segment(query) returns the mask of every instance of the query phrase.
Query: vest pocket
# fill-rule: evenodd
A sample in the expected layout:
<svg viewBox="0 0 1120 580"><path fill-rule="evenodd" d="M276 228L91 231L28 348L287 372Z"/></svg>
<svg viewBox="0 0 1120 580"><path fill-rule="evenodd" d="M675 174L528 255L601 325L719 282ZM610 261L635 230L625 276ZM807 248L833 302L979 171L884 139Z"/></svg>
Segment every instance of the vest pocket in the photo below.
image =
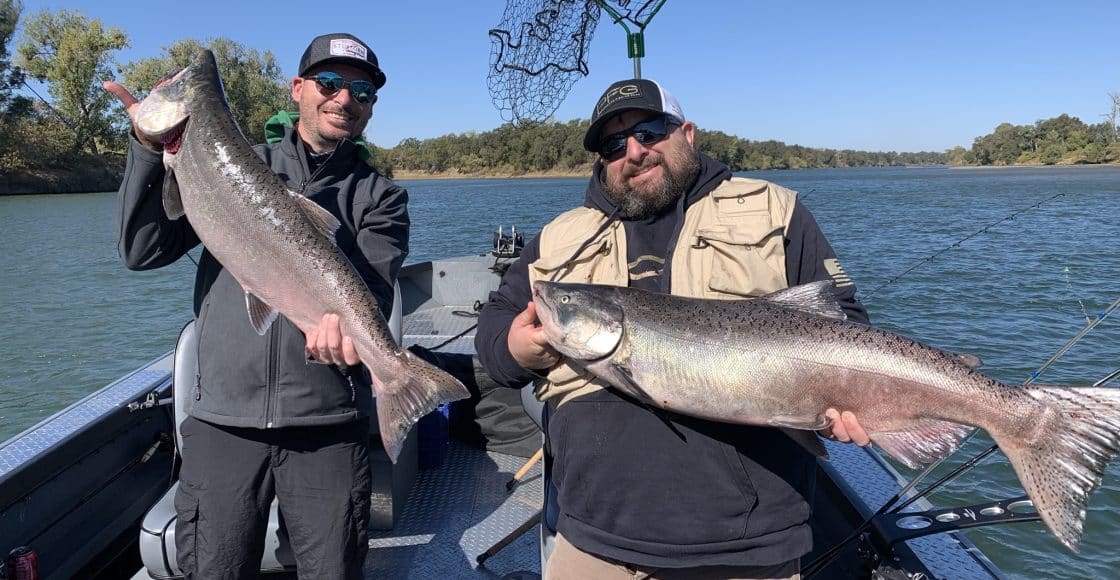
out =
<svg viewBox="0 0 1120 580"><path fill-rule="evenodd" d="M578 241L560 246L547 256L543 256L529 265L532 274L531 279L542 280L551 280L556 272L561 272L560 279L566 282L591 283L602 283L606 274L602 270L613 270L613 268L602 268L599 263L606 261L608 267L611 261L605 259L612 253L612 242L604 238L593 241L581 249L584 241ZM576 275L563 275L575 272Z"/></svg>
<svg viewBox="0 0 1120 580"><path fill-rule="evenodd" d="M770 225L769 219L758 218L754 224L730 225L701 229L693 246L694 251L699 251L707 264L701 269L709 274L705 297L714 298L743 298L760 296L787 286L784 264L783 227Z"/></svg>

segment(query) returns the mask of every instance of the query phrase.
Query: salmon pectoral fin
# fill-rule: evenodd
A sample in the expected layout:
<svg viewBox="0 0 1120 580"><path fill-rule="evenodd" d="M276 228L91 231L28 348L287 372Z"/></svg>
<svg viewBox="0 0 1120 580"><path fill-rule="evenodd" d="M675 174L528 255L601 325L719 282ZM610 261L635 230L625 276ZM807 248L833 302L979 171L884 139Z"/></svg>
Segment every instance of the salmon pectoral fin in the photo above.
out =
<svg viewBox="0 0 1120 580"><path fill-rule="evenodd" d="M821 414L812 417L804 416L776 416L772 417L768 420L768 424L775 427L804 430L811 430L815 431L827 428L832 423L825 415Z"/></svg>
<svg viewBox="0 0 1120 580"><path fill-rule="evenodd" d="M332 214L314 201L301 194L289 190L289 194L297 200L297 204L308 219L311 225L321 234L333 244L337 245L336 240L336 233L340 226L339 220Z"/></svg>
<svg viewBox="0 0 1120 580"><path fill-rule="evenodd" d="M165 213L169 219L174 220L179 218L185 215L185 211L182 203L180 190L173 169L167 166L163 182L162 191L162 200Z"/></svg>
<svg viewBox="0 0 1120 580"><path fill-rule="evenodd" d="M400 356L405 359L403 371L389 376L375 376L373 380L385 385L385 389L376 395L377 416L383 445L392 462L396 462L408 433L419 419L443 403L470 397L470 391L453 376L421 359L405 349Z"/></svg>
<svg viewBox="0 0 1120 580"><path fill-rule="evenodd" d="M250 321L254 329L258 334L263 336L280 313L250 291L245 292L246 305Z"/></svg>
<svg viewBox="0 0 1120 580"><path fill-rule="evenodd" d="M975 427L947 421L925 419L913 424L906 429L894 431L876 431L868 433L873 443L889 455L912 469L934 462L950 454L974 431Z"/></svg>

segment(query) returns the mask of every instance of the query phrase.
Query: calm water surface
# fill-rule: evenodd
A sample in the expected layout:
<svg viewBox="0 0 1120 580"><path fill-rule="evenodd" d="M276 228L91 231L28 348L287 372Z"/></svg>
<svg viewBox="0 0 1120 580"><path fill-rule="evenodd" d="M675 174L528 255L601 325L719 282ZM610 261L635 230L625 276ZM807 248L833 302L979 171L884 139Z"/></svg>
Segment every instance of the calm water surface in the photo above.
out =
<svg viewBox="0 0 1120 580"><path fill-rule="evenodd" d="M1009 383L1019 383L1120 295L1120 255L1117 246L1120 218L1120 168L1092 168L816 170L744 174L769 179L799 191L859 287L875 324L940 347L981 356L986 374ZM0 428L0 441L16 434L170 348L180 326L189 319L194 266L187 260L154 272L127 272L116 255L114 193L100 194L0 197ZM512 224L532 235L555 214L582 201L584 179L401 181L410 190L413 225L411 262L488 250L493 230ZM1081 554L1070 554L1038 523L970 530L969 536L1013 578L1113 577L1120 563L1120 462L1112 465L1089 508ZM1120 313L1102 323L1038 379L1046 384L1088 384L1120 367ZM1001 455L996 454L934 496L935 504L960 505L1021 495L1021 486ZM982 434L966 445L962 459L987 447L990 441Z"/></svg>

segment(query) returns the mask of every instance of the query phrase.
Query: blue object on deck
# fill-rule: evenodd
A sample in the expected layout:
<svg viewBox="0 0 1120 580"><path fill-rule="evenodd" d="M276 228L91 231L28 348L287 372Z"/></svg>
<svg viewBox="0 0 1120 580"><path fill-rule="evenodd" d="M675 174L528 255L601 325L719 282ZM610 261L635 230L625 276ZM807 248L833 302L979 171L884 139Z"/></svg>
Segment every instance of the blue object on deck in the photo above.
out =
<svg viewBox="0 0 1120 580"><path fill-rule="evenodd" d="M449 433L449 420L450 404L445 402L417 422L419 450L418 459L420 469L438 468L443 465L447 452Z"/></svg>

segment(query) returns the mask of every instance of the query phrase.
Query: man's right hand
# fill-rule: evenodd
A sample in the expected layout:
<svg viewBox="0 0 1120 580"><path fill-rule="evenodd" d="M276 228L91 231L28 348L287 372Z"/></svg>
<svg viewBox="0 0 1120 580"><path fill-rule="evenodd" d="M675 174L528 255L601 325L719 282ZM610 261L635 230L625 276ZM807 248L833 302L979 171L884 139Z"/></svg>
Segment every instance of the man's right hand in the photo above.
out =
<svg viewBox="0 0 1120 580"><path fill-rule="evenodd" d="M113 81L104 81L102 87L117 97L124 107L134 127L135 125L135 116L139 106L139 100L134 97L123 85ZM162 151L162 144L148 140L139 134L134 128L131 132L140 144L149 149L157 152Z"/></svg>
<svg viewBox="0 0 1120 580"><path fill-rule="evenodd" d="M539 322L534 302L530 301L526 309L516 316L512 321L508 335L507 342L510 353L516 362L525 369L536 371L546 370L556 365L561 360L561 354L550 345Z"/></svg>

